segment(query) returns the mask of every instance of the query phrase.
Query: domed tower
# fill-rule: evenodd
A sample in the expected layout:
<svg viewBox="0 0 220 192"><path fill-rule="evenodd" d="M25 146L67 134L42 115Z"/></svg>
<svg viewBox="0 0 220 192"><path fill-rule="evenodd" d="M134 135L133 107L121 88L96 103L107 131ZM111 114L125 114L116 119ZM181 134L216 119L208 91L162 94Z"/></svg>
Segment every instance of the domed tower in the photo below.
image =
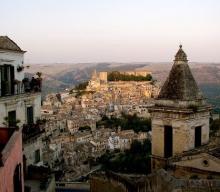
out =
<svg viewBox="0 0 220 192"><path fill-rule="evenodd" d="M209 126L210 106L206 104L206 102L198 87L189 67L186 53L182 50L182 45L180 45L177 54L176 52L174 63L168 77L163 86L156 101L155 106L150 109L152 120L152 169L154 170L160 168L166 168L168 160L174 156L193 149L209 142Z"/></svg>

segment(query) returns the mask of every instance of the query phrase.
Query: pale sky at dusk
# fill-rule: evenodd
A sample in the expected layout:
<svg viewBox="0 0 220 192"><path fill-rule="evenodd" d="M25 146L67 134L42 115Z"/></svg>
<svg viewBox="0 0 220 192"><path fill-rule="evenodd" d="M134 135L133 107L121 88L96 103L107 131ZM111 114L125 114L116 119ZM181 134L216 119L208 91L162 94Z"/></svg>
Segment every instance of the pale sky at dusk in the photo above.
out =
<svg viewBox="0 0 220 192"><path fill-rule="evenodd" d="M7 35L16 42L23 49L27 51L25 58L25 63L78 62L98 62L107 61L123 62L142 61L172 61L180 41L183 45L183 49L187 52L189 61L220 62L220 0L123 0L0 0L1 11L0 24L0 35Z"/></svg>

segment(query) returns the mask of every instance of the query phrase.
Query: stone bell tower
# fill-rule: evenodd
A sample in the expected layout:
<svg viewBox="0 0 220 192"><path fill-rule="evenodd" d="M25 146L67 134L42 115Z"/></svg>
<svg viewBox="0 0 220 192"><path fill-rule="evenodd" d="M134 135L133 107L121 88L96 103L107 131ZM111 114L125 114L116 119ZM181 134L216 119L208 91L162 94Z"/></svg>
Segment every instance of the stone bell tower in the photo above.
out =
<svg viewBox="0 0 220 192"><path fill-rule="evenodd" d="M156 101L156 105L149 110L152 117L152 170L162 168L166 168L168 160L174 156L193 149L209 142L209 126L210 106L207 105L197 85L188 65L187 56L180 45L177 54L176 52L174 63L168 77L163 86Z"/></svg>

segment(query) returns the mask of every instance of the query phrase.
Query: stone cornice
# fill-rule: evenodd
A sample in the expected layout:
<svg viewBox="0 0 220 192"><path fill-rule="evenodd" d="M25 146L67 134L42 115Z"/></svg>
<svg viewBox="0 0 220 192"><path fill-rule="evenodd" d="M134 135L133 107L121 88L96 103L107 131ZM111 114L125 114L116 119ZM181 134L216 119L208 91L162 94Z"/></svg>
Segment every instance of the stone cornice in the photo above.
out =
<svg viewBox="0 0 220 192"><path fill-rule="evenodd" d="M21 94L13 95L8 96L0 97L0 104L3 103L6 105L10 105L14 103L18 103L16 102L21 101L29 99L31 100L35 98L36 97L41 95L41 92L37 92L33 93L25 93Z"/></svg>

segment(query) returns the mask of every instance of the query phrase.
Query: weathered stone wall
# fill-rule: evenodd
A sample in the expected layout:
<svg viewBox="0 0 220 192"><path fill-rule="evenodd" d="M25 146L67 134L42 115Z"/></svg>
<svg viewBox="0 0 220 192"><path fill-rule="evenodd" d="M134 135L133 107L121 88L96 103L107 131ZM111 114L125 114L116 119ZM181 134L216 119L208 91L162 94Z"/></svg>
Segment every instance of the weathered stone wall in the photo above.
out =
<svg viewBox="0 0 220 192"><path fill-rule="evenodd" d="M202 127L202 144L204 144L208 143L209 139L209 112L200 112L188 115L186 115L170 112L166 111L168 112L156 112L152 113L152 155L160 157L164 157L164 127L165 125L172 126L173 130L173 156L176 155L181 154L182 152L190 150L194 148L195 138L195 127L200 126Z"/></svg>
<svg viewBox="0 0 220 192"><path fill-rule="evenodd" d="M27 123L26 110L27 107L32 106L33 106L34 112L34 121L35 123L37 119L40 119L41 113L40 115L41 101L41 97L40 93L24 93L26 94L15 95L8 97L0 98L0 126L5 126L3 123L5 122L4 118L8 116L8 112L11 111L15 110L16 112L16 119L21 121L20 122L19 125L22 125Z"/></svg>
<svg viewBox="0 0 220 192"><path fill-rule="evenodd" d="M109 192L196 192L194 191L201 192L220 192L220 180L184 180L177 179L171 176L163 170L159 170L158 172L147 176L143 176L139 177L134 175L132 176L126 175L128 176L113 173L109 174L92 176L90 186L91 192L104 192L102 191Z"/></svg>
<svg viewBox="0 0 220 192"><path fill-rule="evenodd" d="M44 146L44 144L42 140L43 137L41 136L37 136L39 137L34 137L25 142L23 146L24 149L23 152L25 156L26 160L26 166L28 167L30 165L34 165L36 163L35 160L35 151L38 150L40 151L40 161L44 160L42 159L42 155Z"/></svg>
<svg viewBox="0 0 220 192"><path fill-rule="evenodd" d="M109 180L102 178L94 177L96 178L92 178L90 182L91 186L90 184L90 191L93 192L104 192L102 191L109 192L126 192L126 188L121 184L113 180Z"/></svg>
<svg viewBox="0 0 220 192"><path fill-rule="evenodd" d="M119 175L114 173L109 174L109 172L107 175L97 176L92 177L91 180L91 184L90 186L91 192L104 192L102 191L109 192L170 192L174 190L175 188L173 184L168 182L170 182L170 178L168 177L161 177L161 176L157 174L153 174L149 176L136 176L134 175L130 177L129 176L127 177L123 175Z"/></svg>
<svg viewBox="0 0 220 192"><path fill-rule="evenodd" d="M187 179L188 177L188 179L195 175L199 177L197 178L207 179L207 177L211 177L216 179L220 179L220 173L216 172L201 170L193 168L187 167L175 166L175 169L172 170L172 175L178 178L183 178Z"/></svg>

